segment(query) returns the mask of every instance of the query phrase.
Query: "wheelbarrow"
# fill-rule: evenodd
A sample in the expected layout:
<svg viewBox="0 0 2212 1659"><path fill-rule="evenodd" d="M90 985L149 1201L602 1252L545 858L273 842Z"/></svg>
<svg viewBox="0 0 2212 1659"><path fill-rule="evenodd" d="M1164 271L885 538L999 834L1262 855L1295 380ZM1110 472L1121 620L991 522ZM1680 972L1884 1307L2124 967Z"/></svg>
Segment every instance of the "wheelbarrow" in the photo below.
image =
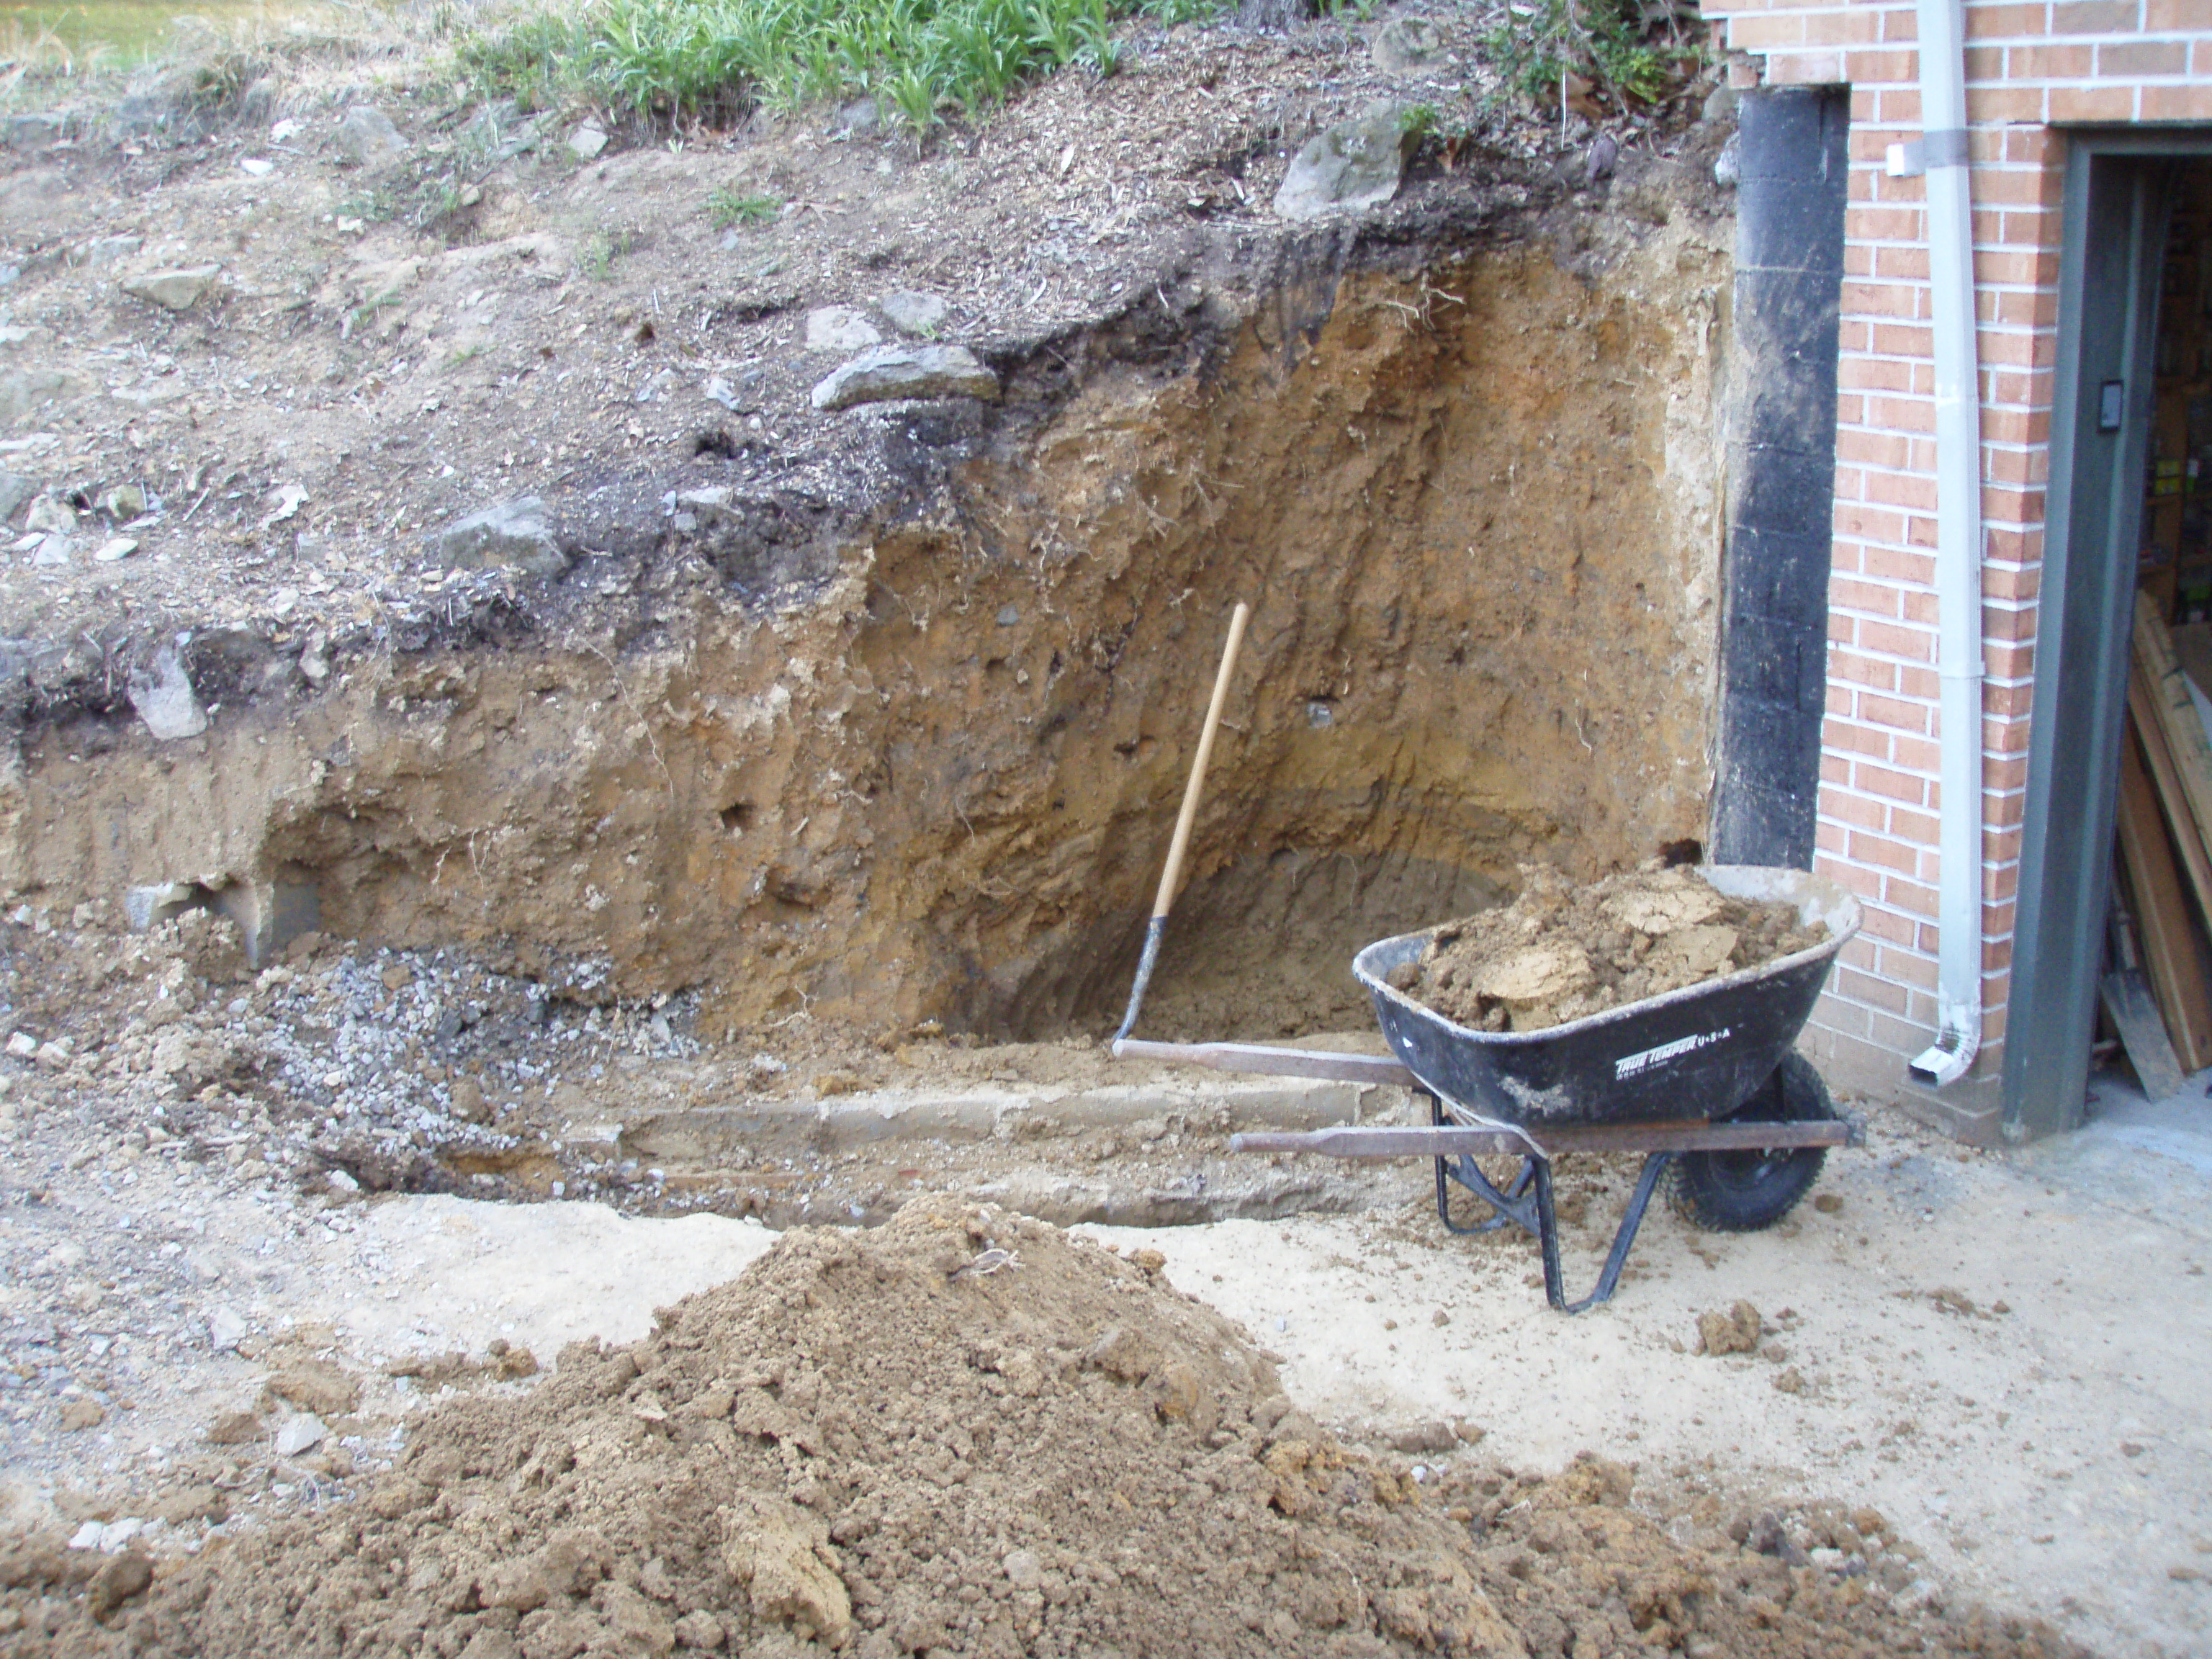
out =
<svg viewBox="0 0 2212 1659"><path fill-rule="evenodd" d="M1798 870L1750 866L1703 866L1696 872L1726 896L1796 904L1801 922L1826 928L1818 945L1740 971L1537 1031L1492 1033L1462 1026L1391 987L1387 975L1421 954L1427 932L1381 939L1358 953L1352 971L1370 993L1392 1057L1219 1042L1179 1044L1116 1038L1113 1054L1229 1070L1398 1085L1428 1097L1429 1127L1339 1127L1306 1133L1246 1133L1231 1136L1232 1152L1315 1153L1348 1158L1432 1158L1439 1218L1455 1234L1518 1225L1539 1241L1548 1303L1569 1315L1611 1299L1649 1204L1664 1178L1679 1212L1710 1231L1757 1231L1781 1221L1815 1183L1829 1147L1863 1144L1862 1127L1839 1118L1820 1077L1793 1048L1838 952L1862 924L1858 902L1837 885ZM1552 1163L1565 1152L1644 1152L1643 1169L1593 1292L1568 1301L1560 1260ZM1480 1224L1455 1223L1449 1203L1453 1185L1474 1194L1493 1213ZM1520 1170L1502 1187L1483 1173L1478 1157L1518 1154Z"/></svg>

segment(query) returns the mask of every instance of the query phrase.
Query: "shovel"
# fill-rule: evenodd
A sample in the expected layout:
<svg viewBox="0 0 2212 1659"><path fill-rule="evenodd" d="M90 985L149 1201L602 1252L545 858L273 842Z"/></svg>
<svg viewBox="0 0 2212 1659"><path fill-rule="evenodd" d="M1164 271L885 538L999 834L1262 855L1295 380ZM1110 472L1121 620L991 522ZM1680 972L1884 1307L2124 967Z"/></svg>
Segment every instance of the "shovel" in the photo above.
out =
<svg viewBox="0 0 2212 1659"><path fill-rule="evenodd" d="M1185 855L1202 791L1202 784L1242 640L1250 613L1249 605L1240 601L1234 607L1226 641L1153 907L1125 1017L1113 1040L1117 1044L1132 1031L1158 955L1165 923L1176 894Z"/></svg>

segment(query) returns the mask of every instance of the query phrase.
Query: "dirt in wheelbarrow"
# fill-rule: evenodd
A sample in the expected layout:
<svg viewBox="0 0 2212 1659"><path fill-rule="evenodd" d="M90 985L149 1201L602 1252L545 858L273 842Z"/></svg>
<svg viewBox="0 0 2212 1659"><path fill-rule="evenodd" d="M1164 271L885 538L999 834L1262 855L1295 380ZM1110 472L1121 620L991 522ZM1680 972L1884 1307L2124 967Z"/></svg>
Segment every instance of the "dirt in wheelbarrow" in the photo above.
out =
<svg viewBox="0 0 2212 1659"><path fill-rule="evenodd" d="M1335 1654L1574 1655L1672 1650L1700 1656L2069 1651L2046 1627L1931 1619L1893 1605L1875 1583L1807 1569L1797 1543L1770 1525L1746 1527L1739 1548L1685 1548L1633 1503L1634 1472L1587 1455L1547 1478L1485 1461L1446 1425L1396 1451L1342 1443L1284 1396L1272 1356L1236 1324L1167 1283L1158 1252L1115 1250L988 1207L932 1195L873 1231L793 1231L735 1280L659 1311L653 1334L632 1345L571 1344L550 1378L510 1385L482 1381L428 1414L390 1468L364 1469L318 1511L253 1528L179 1518L198 1553L24 1540L0 1552L0 1626L9 1654L299 1652L308 1632L330 1652L542 1658L691 1649L762 1655ZM1838 1510L1814 1546L1865 1547L1887 1523Z"/></svg>
<svg viewBox="0 0 2212 1659"><path fill-rule="evenodd" d="M1725 897L1687 866L1644 868L1579 884L1550 866L1523 865L1522 890L1510 905L1439 925L1419 957L1392 972L1393 986L1462 1024L1485 1031L1534 1031L1747 969L1814 946L1827 937L1822 927L1801 924L1795 905Z"/></svg>

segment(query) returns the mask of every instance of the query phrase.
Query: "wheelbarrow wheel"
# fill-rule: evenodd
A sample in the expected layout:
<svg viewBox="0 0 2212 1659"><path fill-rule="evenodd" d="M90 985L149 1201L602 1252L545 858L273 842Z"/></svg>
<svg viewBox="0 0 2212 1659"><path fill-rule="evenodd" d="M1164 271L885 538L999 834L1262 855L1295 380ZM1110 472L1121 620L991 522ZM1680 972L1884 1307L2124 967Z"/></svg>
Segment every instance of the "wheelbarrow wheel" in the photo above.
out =
<svg viewBox="0 0 2212 1659"><path fill-rule="evenodd" d="M1677 1155L1669 1174L1668 1197L1676 1212L1709 1231L1739 1232L1763 1230L1783 1219L1814 1185L1824 1164L1826 1148L1814 1147L1763 1152L1695 1152ZM1798 1122L1832 1119L1836 1115L1826 1086L1811 1065L1794 1052L1786 1055L1767 1082L1753 1097L1723 1121Z"/></svg>

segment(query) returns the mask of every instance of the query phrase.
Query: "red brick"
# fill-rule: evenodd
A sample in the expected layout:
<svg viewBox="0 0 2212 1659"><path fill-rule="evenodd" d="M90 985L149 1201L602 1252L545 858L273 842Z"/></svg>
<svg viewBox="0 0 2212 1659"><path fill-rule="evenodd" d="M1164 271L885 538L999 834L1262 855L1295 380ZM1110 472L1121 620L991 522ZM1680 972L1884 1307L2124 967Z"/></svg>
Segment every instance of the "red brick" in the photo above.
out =
<svg viewBox="0 0 2212 1659"><path fill-rule="evenodd" d="M1970 85L1966 89L1966 105L1969 121L1974 123L2039 123L2045 119L2046 94L2043 87L2009 85Z"/></svg>
<svg viewBox="0 0 2212 1659"><path fill-rule="evenodd" d="M1889 9L1883 13L1883 27L1881 39L1891 42L1917 42L1917 15L1910 7L1899 6Z"/></svg>
<svg viewBox="0 0 2212 1659"><path fill-rule="evenodd" d="M1848 828L1881 833L1888 828L1889 807L1878 799L1849 791L1838 790L1832 793L1826 809L1832 817Z"/></svg>
<svg viewBox="0 0 2212 1659"><path fill-rule="evenodd" d="M1933 582L1935 561L1927 556L1892 545L1868 547L1863 559L1864 573L1870 577L1925 586Z"/></svg>
<svg viewBox="0 0 2212 1659"><path fill-rule="evenodd" d="M2017 445L2041 445L2048 442L2050 433L2049 411L2013 408L1992 407L1984 409L1982 419L1983 437L1986 442Z"/></svg>
<svg viewBox="0 0 2212 1659"><path fill-rule="evenodd" d="M2094 34L2135 33L2142 25L2142 0L2059 0L2053 7L2050 31L2054 35Z"/></svg>
<svg viewBox="0 0 2212 1659"><path fill-rule="evenodd" d="M2212 31L2212 0L2144 0L2142 26L2145 32L2191 31Z"/></svg>
<svg viewBox="0 0 2212 1659"><path fill-rule="evenodd" d="M1816 849L1822 853L1831 853L1840 856L1847 842L1849 832L1844 826L1823 823L1816 824ZM1816 867L1820 860L1816 857Z"/></svg>
<svg viewBox="0 0 2212 1659"><path fill-rule="evenodd" d="M1922 125L1920 94L1917 86L1892 86L1880 87L1877 94L1879 118L1882 122L1911 129L1910 136L1916 136Z"/></svg>
<svg viewBox="0 0 2212 1659"><path fill-rule="evenodd" d="M1910 945L1917 932L1917 923L1911 919L1876 906L1864 907L1863 933L1877 939L1894 944Z"/></svg>
<svg viewBox="0 0 2212 1659"><path fill-rule="evenodd" d="M1936 984L1937 962L1929 956L1892 949L1883 951L1882 972L1892 981L1932 990ZM1932 1010L1920 1017L1932 1018Z"/></svg>
<svg viewBox="0 0 2212 1659"><path fill-rule="evenodd" d="M2012 523L2041 523L2044 518L2044 495L2040 489L2016 489L2008 486L1993 485L1984 487L1983 514L1984 519Z"/></svg>
<svg viewBox="0 0 2212 1659"><path fill-rule="evenodd" d="M1907 993L1891 981L1839 963L1834 972L1833 983L1838 993L1860 1002L1902 1015L1907 1008Z"/></svg>
<svg viewBox="0 0 2212 1659"><path fill-rule="evenodd" d="M1911 364L1899 360L1855 356L1842 359L1838 364L1838 384L1843 387L1879 391L1909 392L1912 384Z"/></svg>
<svg viewBox="0 0 2212 1659"><path fill-rule="evenodd" d="M1786 11L1749 15L1736 15L1728 17L1728 43L1733 50L1762 52L1785 46L1801 46L1807 37L1803 15Z"/></svg>
<svg viewBox="0 0 2212 1659"><path fill-rule="evenodd" d="M1925 243L1924 211L1918 209L1898 207L1856 206L1847 210L1846 234L1853 240Z"/></svg>
<svg viewBox="0 0 2212 1659"><path fill-rule="evenodd" d="M2062 135L2052 134L2047 128L2013 126L2005 129L2004 158L2010 161L2042 165L2055 164L2063 159L2064 141Z"/></svg>
<svg viewBox="0 0 2212 1659"><path fill-rule="evenodd" d="M1851 787L1863 794L1877 794L1887 801L1900 801L1910 807L1917 807L1929 799L1929 780L1869 761L1855 761L1851 765Z"/></svg>
<svg viewBox="0 0 2212 1659"><path fill-rule="evenodd" d="M2174 76L2188 72L2189 43L2179 40L2139 40L2101 44L2096 50L2096 73L2103 78Z"/></svg>
<svg viewBox="0 0 2212 1659"><path fill-rule="evenodd" d="M2010 283L2020 288L2032 288L2057 282L2059 272L2059 250L2056 248L1974 248L1973 252L1973 278L1979 283Z"/></svg>
<svg viewBox="0 0 2212 1659"><path fill-rule="evenodd" d="M1845 78L1856 85L1902 83L1917 79L1917 52L1881 48L1851 50L1847 58Z"/></svg>
<svg viewBox="0 0 2212 1659"><path fill-rule="evenodd" d="M2048 119L2058 123L2124 121L2135 118L2136 89L2124 86L2054 86L2048 90Z"/></svg>
<svg viewBox="0 0 2212 1659"><path fill-rule="evenodd" d="M1893 740L1893 757L1897 764L1933 775L1941 771L1942 750L1939 742L1900 735ZM1932 806L1936 804L1935 792L1931 789L1927 803Z"/></svg>
<svg viewBox="0 0 2212 1659"><path fill-rule="evenodd" d="M1849 833L1846 842L1849 857L1854 861L1910 874L1917 871L1919 861L1917 849L1909 845L1867 832L1855 830Z"/></svg>
<svg viewBox="0 0 2212 1659"><path fill-rule="evenodd" d="M1936 482L1932 476L1884 471L1869 472L1866 498L1878 503L1931 512L1937 509Z"/></svg>
<svg viewBox="0 0 2212 1659"><path fill-rule="evenodd" d="M1904 279L1926 283L1929 276L1928 251L1925 246L1905 244L1883 244L1866 249L1872 256L1872 273L1883 279ZM1926 313L1905 313L1907 316Z"/></svg>
<svg viewBox="0 0 2212 1659"><path fill-rule="evenodd" d="M1841 288L1841 311L1844 315L1917 319L1926 316L1923 306L1928 292L1924 286L1899 283L1845 282Z"/></svg>
<svg viewBox="0 0 2212 1659"><path fill-rule="evenodd" d="M1935 668L1900 663L1898 668L1896 690L1906 697L1934 703L1940 698L1940 678Z"/></svg>
<svg viewBox="0 0 2212 1659"><path fill-rule="evenodd" d="M1894 691L1897 688L1899 670L1895 664L1849 651L1835 650L1829 653L1828 670L1831 678L1863 685L1881 691Z"/></svg>
<svg viewBox="0 0 2212 1659"><path fill-rule="evenodd" d="M1970 83L1991 83L2002 82L2007 78L2005 70L2006 57L2005 48L1999 46L1968 46L1964 54L1965 79Z"/></svg>
<svg viewBox="0 0 2212 1659"><path fill-rule="evenodd" d="M1811 46L1865 46L1881 40L1881 9L1868 5L1854 5L1846 9L1821 10L1806 18L1805 41ZM1850 78L1855 85L1875 79L1896 78L1891 76L1872 77L1854 73ZM1909 55L1906 74L1917 75ZM1853 53L1853 68L1858 58L1863 54Z"/></svg>
<svg viewBox="0 0 2212 1659"><path fill-rule="evenodd" d="M1871 938L1863 936L1846 942L1837 952L1837 960L1841 963L1872 973L1878 969L1881 947L1877 941Z"/></svg>
<svg viewBox="0 0 2212 1659"><path fill-rule="evenodd" d="M1867 413L1866 424L1910 432L1929 433L1935 429L1933 401L1887 395L1864 398Z"/></svg>
<svg viewBox="0 0 2212 1659"><path fill-rule="evenodd" d="M1769 58L1767 64L1767 81L1772 85L1835 85L1848 82L1842 52L1826 52L1778 54Z"/></svg>
<svg viewBox="0 0 2212 1659"><path fill-rule="evenodd" d="M2196 121L2212 120L2212 82L2200 80L2180 85L2145 86L2142 90L2139 118L2145 121Z"/></svg>
<svg viewBox="0 0 2212 1659"><path fill-rule="evenodd" d="M2011 37L2039 36L2048 33L2049 5L2048 4L1970 5L1966 8L1966 34L1971 40Z"/></svg>
<svg viewBox="0 0 2212 1659"><path fill-rule="evenodd" d="M2094 48L2087 45L2038 43L2009 46L2004 50L2002 77L2015 82L2086 79L2094 72ZM1996 79L1996 76L1977 73L1973 66L1974 51L1969 48L1967 76L1970 80Z"/></svg>
<svg viewBox="0 0 2212 1659"><path fill-rule="evenodd" d="M1893 586L1831 575L1829 601L1832 611L1849 611L1893 621L1899 615L1899 592Z"/></svg>
<svg viewBox="0 0 2212 1659"><path fill-rule="evenodd" d="M1985 595L1990 599L2025 601L2035 599L2039 590L2040 568L2013 568L1990 562L1984 564L1984 580ZM1999 532L1991 532L1991 540Z"/></svg>
<svg viewBox="0 0 2212 1659"><path fill-rule="evenodd" d="M1904 434L1887 431L1856 428L1838 432L1836 451L1840 460L1891 469L1902 469L1909 465L1911 441Z"/></svg>
<svg viewBox="0 0 2212 1659"><path fill-rule="evenodd" d="M1856 696L1858 718L1869 725L1917 735L1925 735L1929 728L1931 711L1924 705L1863 691Z"/></svg>
<svg viewBox="0 0 2212 1659"><path fill-rule="evenodd" d="M1931 917L1938 912L1939 898L1936 890L1913 883L1902 877L1892 875L1884 881L1881 893L1882 902L1905 915L1919 917Z"/></svg>
<svg viewBox="0 0 2212 1659"><path fill-rule="evenodd" d="M1867 618L1857 623L1857 644L1861 649L1913 662L1931 662L1935 660L1935 642L1933 635L1927 630Z"/></svg>
<svg viewBox="0 0 2212 1659"><path fill-rule="evenodd" d="M1813 858L1814 873L1863 898L1879 899L1882 894L1882 878L1873 869L1863 869L1842 858ZM1820 825L1814 837L1818 841L1832 829L1832 825Z"/></svg>

